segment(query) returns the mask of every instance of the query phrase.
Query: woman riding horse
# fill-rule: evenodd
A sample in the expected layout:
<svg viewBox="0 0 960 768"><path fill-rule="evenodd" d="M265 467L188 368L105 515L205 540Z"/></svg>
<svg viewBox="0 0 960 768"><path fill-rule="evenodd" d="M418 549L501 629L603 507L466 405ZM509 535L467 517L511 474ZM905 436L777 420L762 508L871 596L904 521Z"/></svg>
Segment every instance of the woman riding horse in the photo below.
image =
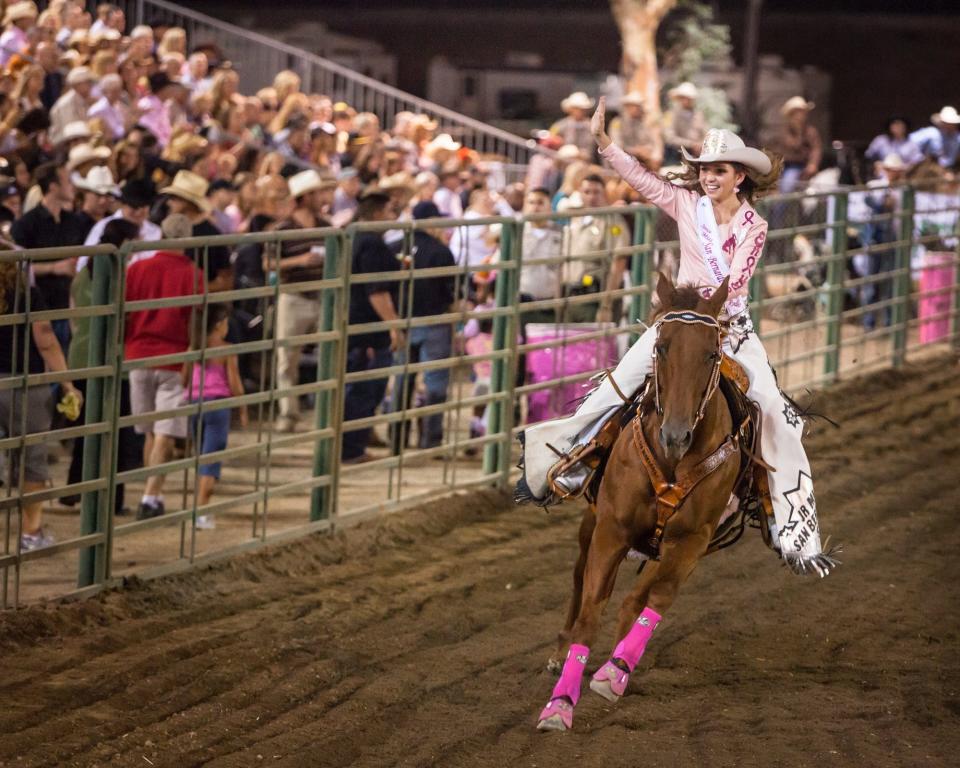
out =
<svg viewBox="0 0 960 768"><path fill-rule="evenodd" d="M749 379L748 397L761 409L761 448L764 461L775 469L769 473L769 486L775 521L771 526L772 540L786 563L796 572L826 575L835 562L822 554L810 468L801 440L804 427L800 412L781 393L763 345L755 333L747 305L749 280L762 254L768 226L751 204L756 196L774 188L783 165L779 158L748 146L730 130L711 129L705 137L699 158L684 152L685 171L673 183L649 171L609 139L605 129L605 102L602 97L590 126L603 158L635 189L678 223L680 238L679 284L699 286L702 296L709 297L725 278L729 278L729 292L721 318L729 326L723 350L744 368ZM524 437L524 475L517 487L517 500L547 505L582 492L593 471L578 460L605 422L623 406L623 396L637 393L653 370L656 329L651 327L631 347L613 372L585 399L573 415L527 428ZM659 438L665 449L682 453L692 439L691 430L683 425L664 425Z"/></svg>

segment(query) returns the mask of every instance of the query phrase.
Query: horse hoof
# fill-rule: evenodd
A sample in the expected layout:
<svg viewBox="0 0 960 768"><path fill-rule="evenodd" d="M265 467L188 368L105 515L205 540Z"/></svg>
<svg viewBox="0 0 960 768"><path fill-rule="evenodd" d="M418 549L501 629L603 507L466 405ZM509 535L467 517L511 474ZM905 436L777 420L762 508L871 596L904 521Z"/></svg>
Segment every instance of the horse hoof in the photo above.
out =
<svg viewBox="0 0 960 768"><path fill-rule="evenodd" d="M609 701L615 703L624 695L629 681L629 674L610 660L605 663L594 675L590 682L590 689Z"/></svg>
<svg viewBox="0 0 960 768"><path fill-rule="evenodd" d="M537 729L547 731L565 731L572 728L573 714L573 704L564 697L551 700L539 715Z"/></svg>

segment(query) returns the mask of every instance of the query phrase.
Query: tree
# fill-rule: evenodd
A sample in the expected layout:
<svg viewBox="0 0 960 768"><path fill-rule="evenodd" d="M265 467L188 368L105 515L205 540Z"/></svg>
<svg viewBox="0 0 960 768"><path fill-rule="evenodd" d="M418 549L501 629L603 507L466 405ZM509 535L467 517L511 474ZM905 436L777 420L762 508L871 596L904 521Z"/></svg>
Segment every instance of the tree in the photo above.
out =
<svg viewBox="0 0 960 768"><path fill-rule="evenodd" d="M712 6L700 0L610 0L611 10L620 32L623 49L621 68L625 91L637 90L643 94L646 107L646 121L660 142L662 93L685 80L690 80L706 66L729 59L730 48L729 27L713 23ZM731 120L729 100L724 92L714 88L700 87L699 108L703 111L709 125L736 129ZM664 76L662 85L660 79L661 71Z"/></svg>
<svg viewBox="0 0 960 768"><path fill-rule="evenodd" d="M646 107L646 121L656 134L656 140L660 141L661 110L660 105L660 90L657 60L656 33L661 22L678 0L610 0L612 13L619 29L623 48L621 68L626 91L637 90L643 94Z"/></svg>

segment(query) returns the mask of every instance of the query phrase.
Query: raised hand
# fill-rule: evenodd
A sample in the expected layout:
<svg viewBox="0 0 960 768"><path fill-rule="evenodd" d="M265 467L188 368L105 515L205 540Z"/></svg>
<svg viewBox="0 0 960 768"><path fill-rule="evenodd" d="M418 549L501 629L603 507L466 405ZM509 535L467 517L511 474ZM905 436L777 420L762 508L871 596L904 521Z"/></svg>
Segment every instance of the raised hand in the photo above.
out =
<svg viewBox="0 0 960 768"><path fill-rule="evenodd" d="M610 138L607 134L605 128L605 97L601 96L598 101L597 109L591 119L591 133L601 150L605 149L611 142Z"/></svg>

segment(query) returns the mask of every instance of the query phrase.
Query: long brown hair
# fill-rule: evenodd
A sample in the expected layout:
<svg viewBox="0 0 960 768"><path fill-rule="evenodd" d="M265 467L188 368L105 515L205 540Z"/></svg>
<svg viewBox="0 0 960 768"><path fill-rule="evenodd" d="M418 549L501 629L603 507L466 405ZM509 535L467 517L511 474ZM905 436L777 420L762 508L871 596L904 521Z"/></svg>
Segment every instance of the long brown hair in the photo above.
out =
<svg viewBox="0 0 960 768"><path fill-rule="evenodd" d="M730 163L737 172L745 173L745 180L739 185L738 199L745 200L752 205L759 199L776 191L778 182L783 170L783 157L776 153L763 149L764 154L770 159L771 169L769 173L762 174L739 163ZM683 159L683 170L679 173L671 172L666 175L666 179L672 182L680 182L676 184L682 188L695 191L701 195L705 193L699 181L699 163L694 163Z"/></svg>
<svg viewBox="0 0 960 768"><path fill-rule="evenodd" d="M0 314L8 314L7 295L12 293L15 295L18 290L22 290L24 285L22 265L21 261L14 260L10 261L0 261ZM13 246L5 241L0 240L0 252L6 252L14 250Z"/></svg>

